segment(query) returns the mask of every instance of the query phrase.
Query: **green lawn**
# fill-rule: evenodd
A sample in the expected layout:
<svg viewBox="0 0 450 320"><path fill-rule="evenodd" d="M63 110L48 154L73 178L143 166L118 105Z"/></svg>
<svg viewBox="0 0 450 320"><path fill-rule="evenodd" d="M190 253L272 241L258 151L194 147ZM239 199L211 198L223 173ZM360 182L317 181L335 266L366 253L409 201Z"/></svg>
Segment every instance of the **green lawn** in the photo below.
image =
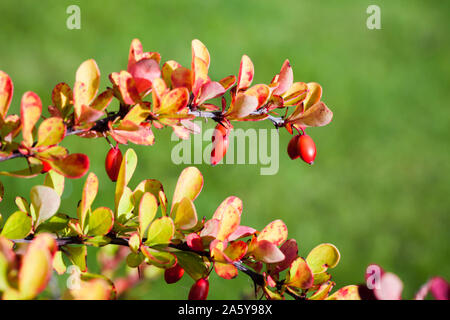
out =
<svg viewBox="0 0 450 320"><path fill-rule="evenodd" d="M164 61L174 59L187 66L191 63L190 42L196 37L206 44L211 54L210 77L217 80L230 74L237 75L241 56L246 53L253 60L256 72L254 83L270 81L287 57L291 61L296 81L317 81L324 87L323 99L334 112L333 122L327 127L307 130L318 146L317 162L311 167L299 161L291 161L285 150L290 136L281 130L280 169L276 176L260 176L258 165L198 166L205 178L205 187L196 202L198 214L209 218L224 197L238 195L244 202L243 224L261 228L274 219L281 218L288 224L289 236L298 240L301 255L305 255L316 245L323 242L332 242L342 251L341 263L331 272L338 286L362 282L366 265L375 262L396 273L405 281L405 297L410 297L432 275L450 276L449 226L450 200L449 194L450 168L449 140L450 136L450 90L450 51L448 14L450 5L448 1L250 1L108 1L21 1L3 0L0 5L0 69L8 73L14 81L15 93L10 113L18 113L21 95L29 89L38 93L46 106L50 104L50 91L61 80L73 85L76 70L82 61L91 58L96 60L102 73L102 88L109 85L107 74L126 68L129 45L133 38L139 38L147 51L159 51ZM151 147L135 147L139 157L138 169L130 185L135 185L145 177L162 180L170 199L178 175L184 167L171 164L170 153L175 143L170 140L170 129L156 132L156 144ZM107 178L103 165L108 146L103 139L90 141L71 136L65 143L71 152L85 152L91 159L91 169L101 180L101 194L94 206L111 205L114 186ZM131 293L129 297L155 299L186 298L192 281L185 276L180 285L166 286L162 279L142 285ZM249 279L242 275L235 280L227 281L214 278L211 284L211 299L238 298L251 292ZM29 196L30 186L43 182L43 176L28 180L1 178L6 190L0 211L5 217L12 213L15 195ZM60 210L74 216L84 179L68 181ZM382 30L368 30L366 9L371 3L381 6ZM80 4L82 20L81 30L68 30L66 8L72 4ZM0 164L1 170L25 164L20 161ZM91 268L96 269L95 258L89 261ZM250 124L237 124L236 127L248 128ZM269 123L262 123L260 127L269 128Z"/></svg>

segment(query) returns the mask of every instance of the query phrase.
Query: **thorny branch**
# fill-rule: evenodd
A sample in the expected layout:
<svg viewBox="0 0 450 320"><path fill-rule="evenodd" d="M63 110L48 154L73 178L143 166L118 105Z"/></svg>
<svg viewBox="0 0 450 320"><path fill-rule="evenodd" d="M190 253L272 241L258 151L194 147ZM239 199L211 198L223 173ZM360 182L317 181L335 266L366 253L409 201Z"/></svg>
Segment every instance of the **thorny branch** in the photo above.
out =
<svg viewBox="0 0 450 320"><path fill-rule="evenodd" d="M92 127L85 129L77 129L72 125L67 128L65 136L77 135L86 132L90 131L94 131L100 133L107 131L109 129L108 126L109 121L112 121L118 117L123 117L124 115L123 108L117 112L109 113L106 117L96 121ZM203 111L190 109L189 114L196 116L198 118L212 119L215 121L220 121L222 118L222 111ZM272 115L268 114L267 119L271 121L274 126L278 129L284 125L284 119L281 117L276 117ZM22 157L26 157L17 150L16 149L13 153L7 156L0 156L0 162ZM263 107L258 110L249 114L252 115L260 115L268 112L264 107Z"/></svg>

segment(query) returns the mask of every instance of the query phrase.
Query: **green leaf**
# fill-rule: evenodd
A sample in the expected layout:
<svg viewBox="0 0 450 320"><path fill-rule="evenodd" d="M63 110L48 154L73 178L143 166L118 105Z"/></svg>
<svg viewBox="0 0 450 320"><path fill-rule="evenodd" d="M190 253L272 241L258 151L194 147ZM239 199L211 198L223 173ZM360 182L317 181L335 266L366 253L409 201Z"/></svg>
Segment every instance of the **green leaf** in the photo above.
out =
<svg viewBox="0 0 450 320"><path fill-rule="evenodd" d="M139 206L139 225L140 235L142 239L150 224L153 220L156 215L158 206L157 200L155 196L151 193L145 192L141 198Z"/></svg>
<svg viewBox="0 0 450 320"><path fill-rule="evenodd" d="M306 260L313 273L320 273L325 271L329 268L334 268L338 263L340 259L340 254L337 248L333 245L329 243L325 243L317 246L313 249L311 251L307 256Z"/></svg>
<svg viewBox="0 0 450 320"><path fill-rule="evenodd" d="M160 181L152 179L147 179L149 180L144 180L138 184L138 185L133 192L133 196L136 204L140 203L141 199L145 192L148 192L154 195L157 200L159 197L160 192L164 192L163 187Z"/></svg>
<svg viewBox="0 0 450 320"><path fill-rule="evenodd" d="M30 216L26 213L21 211L17 211L10 216L6 221L3 229L2 230L1 235L9 239L20 239L24 238L31 232L32 228L32 221Z"/></svg>
<svg viewBox="0 0 450 320"><path fill-rule="evenodd" d="M0 251L0 291L6 291L9 287L8 276L7 278L8 272L8 262L2 253Z"/></svg>
<svg viewBox="0 0 450 320"><path fill-rule="evenodd" d="M127 265L132 268L136 268L137 267L143 262L144 258L142 255L143 254L131 252L127 257L126 260Z"/></svg>
<svg viewBox="0 0 450 320"><path fill-rule="evenodd" d="M88 229L87 234L91 236L101 236L106 234L112 229L114 222L114 215L110 208L105 207L101 207L94 210L89 216L88 224L87 229Z"/></svg>
<svg viewBox="0 0 450 320"><path fill-rule="evenodd" d="M97 194L98 190L98 186L99 184L97 176L91 172L88 176L84 185L81 202L79 208L78 212L78 216L82 230L84 230L86 217L91 206Z"/></svg>
<svg viewBox="0 0 450 320"><path fill-rule="evenodd" d="M129 243L130 250L134 252L135 253L137 253L140 247L141 243L141 239L138 233L136 232L130 236L128 243Z"/></svg>
<svg viewBox="0 0 450 320"><path fill-rule="evenodd" d="M161 268L165 268L165 269L173 267L176 264L177 260L175 256L171 253L158 251L144 246L141 246L141 251L145 257L146 262Z"/></svg>
<svg viewBox="0 0 450 320"><path fill-rule="evenodd" d="M125 153L123 157L116 184L115 198L116 212L118 211L119 202L125 189L131 178L136 168L137 164L137 155L133 149L128 149Z"/></svg>
<svg viewBox="0 0 450 320"><path fill-rule="evenodd" d="M51 170L45 175L44 184L44 185L50 187L55 190L58 195L62 196L64 188L64 176L58 173L53 170Z"/></svg>
<svg viewBox="0 0 450 320"><path fill-rule="evenodd" d="M145 243L148 246L152 246L160 244L168 244L174 235L175 229L174 223L171 218L167 217L162 217L152 222L148 230L148 234L147 239Z"/></svg>
<svg viewBox="0 0 450 320"><path fill-rule="evenodd" d="M177 262L194 281L198 280L205 277L208 273L208 268L200 255L188 252L178 251L173 253L177 258Z"/></svg>
<svg viewBox="0 0 450 320"><path fill-rule="evenodd" d="M177 207L174 222L176 227L183 230L187 230L195 227L198 221L195 207L193 201L185 197L179 203Z"/></svg>
<svg viewBox="0 0 450 320"><path fill-rule="evenodd" d="M203 186L203 177L199 170L195 167L188 167L183 170L178 179L177 183L173 197L172 204L172 208L171 212L173 212L177 204L185 197L191 200L195 200L201 190Z"/></svg>
<svg viewBox="0 0 450 320"><path fill-rule="evenodd" d="M119 223L124 223L132 217L133 217L132 212L134 208L132 193L131 189L127 187L125 187L118 205L116 213L117 218Z"/></svg>
<svg viewBox="0 0 450 320"><path fill-rule="evenodd" d="M25 212L30 213L30 208L28 203L26 199L22 197L18 196L15 198L15 202L19 210Z"/></svg>
<svg viewBox="0 0 450 320"><path fill-rule="evenodd" d="M63 259L62 253L61 251L57 251L54 256L53 261L53 269L60 275L64 274L66 272L67 268Z"/></svg>
<svg viewBox="0 0 450 320"><path fill-rule="evenodd" d="M40 233L43 232L57 233L65 229L70 221L70 217L66 214L58 213L53 216L44 222L40 224L36 231Z"/></svg>
<svg viewBox="0 0 450 320"><path fill-rule="evenodd" d="M48 219L54 215L57 211L60 205L60 196L52 188L45 186L35 186L31 188L30 194L31 204L34 208L37 219L35 226L37 227L40 223Z"/></svg>
<svg viewBox="0 0 450 320"><path fill-rule="evenodd" d="M107 245L111 242L111 238L106 236L101 236L101 235L99 236L89 237L86 239L84 241L85 244L97 247L101 247Z"/></svg>
<svg viewBox="0 0 450 320"><path fill-rule="evenodd" d="M75 265L79 267L81 272L85 272L87 269L86 259L87 255L87 247L84 245L80 246L64 246L64 251L71 262Z"/></svg>

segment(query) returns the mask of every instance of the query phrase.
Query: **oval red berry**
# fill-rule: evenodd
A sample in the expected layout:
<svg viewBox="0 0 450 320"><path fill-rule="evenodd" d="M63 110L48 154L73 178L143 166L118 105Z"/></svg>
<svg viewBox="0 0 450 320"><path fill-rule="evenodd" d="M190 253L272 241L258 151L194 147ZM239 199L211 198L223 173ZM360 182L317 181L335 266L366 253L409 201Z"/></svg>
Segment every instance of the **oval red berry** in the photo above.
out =
<svg viewBox="0 0 450 320"><path fill-rule="evenodd" d="M178 282L183 276L184 274L184 269L178 264L177 264L173 267L165 270L164 277L166 283L170 284Z"/></svg>
<svg viewBox="0 0 450 320"><path fill-rule="evenodd" d="M298 152L302 160L308 163L309 164L313 164L316 156L316 148L315 144L313 140L309 135L304 134L299 137L297 147L298 145Z"/></svg>
<svg viewBox="0 0 450 320"><path fill-rule="evenodd" d="M191 300L206 300L209 290L209 281L206 279L202 278L202 279L197 280L191 288L189 294L188 299Z"/></svg>
<svg viewBox="0 0 450 320"><path fill-rule="evenodd" d="M294 160L300 157L300 155L298 151L298 140L300 136L298 135L296 135L290 139L287 149L287 152L290 158Z"/></svg>
<svg viewBox="0 0 450 320"><path fill-rule="evenodd" d="M119 172L122 160L122 154L119 148L115 147L116 148L111 148L108 153L105 160L105 168L107 173L109 177L113 182L117 181L117 179Z"/></svg>

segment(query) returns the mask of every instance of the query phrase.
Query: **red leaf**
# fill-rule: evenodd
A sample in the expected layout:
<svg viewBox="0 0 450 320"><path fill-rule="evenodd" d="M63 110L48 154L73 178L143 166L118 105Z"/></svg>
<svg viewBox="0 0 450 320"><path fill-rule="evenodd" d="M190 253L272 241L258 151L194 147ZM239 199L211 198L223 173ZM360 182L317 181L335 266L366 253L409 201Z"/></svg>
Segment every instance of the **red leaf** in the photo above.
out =
<svg viewBox="0 0 450 320"><path fill-rule="evenodd" d="M158 64L155 60L151 59L143 59L132 65L129 69L130 74L132 75L135 81L137 89L140 94L148 92L152 86L152 82L155 78L159 78L161 76L161 72Z"/></svg>
<svg viewBox="0 0 450 320"><path fill-rule="evenodd" d="M76 179L81 177L85 175L89 168L89 159L86 155L78 153L74 153L76 154L71 154L65 157L51 161L51 163L53 170L66 177Z"/></svg>

